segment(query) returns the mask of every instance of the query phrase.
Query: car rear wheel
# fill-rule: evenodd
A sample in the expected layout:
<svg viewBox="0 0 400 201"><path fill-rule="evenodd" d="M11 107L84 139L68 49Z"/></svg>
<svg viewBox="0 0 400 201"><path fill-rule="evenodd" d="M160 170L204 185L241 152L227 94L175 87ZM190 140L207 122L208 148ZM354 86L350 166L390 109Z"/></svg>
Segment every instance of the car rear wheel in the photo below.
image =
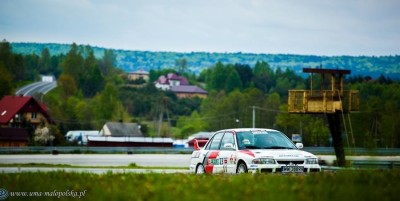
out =
<svg viewBox="0 0 400 201"><path fill-rule="evenodd" d="M236 173L239 174L243 173L247 173L248 171L246 164L243 162L239 162L238 166L237 167Z"/></svg>
<svg viewBox="0 0 400 201"><path fill-rule="evenodd" d="M195 174L204 174L205 173L204 168L205 167L201 164L198 164L196 168L196 170Z"/></svg>

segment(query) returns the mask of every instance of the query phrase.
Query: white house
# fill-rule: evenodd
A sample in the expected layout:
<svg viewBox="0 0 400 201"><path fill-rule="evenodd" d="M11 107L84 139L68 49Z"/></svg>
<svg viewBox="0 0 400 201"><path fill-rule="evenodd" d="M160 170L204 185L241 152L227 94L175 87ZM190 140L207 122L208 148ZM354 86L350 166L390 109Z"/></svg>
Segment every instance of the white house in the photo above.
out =
<svg viewBox="0 0 400 201"><path fill-rule="evenodd" d="M189 85L189 83L187 79L185 77L179 76L173 73L170 73L166 75L168 76L161 75L155 83L155 87L162 90L167 91L165 90L170 90L172 86L178 86Z"/></svg>

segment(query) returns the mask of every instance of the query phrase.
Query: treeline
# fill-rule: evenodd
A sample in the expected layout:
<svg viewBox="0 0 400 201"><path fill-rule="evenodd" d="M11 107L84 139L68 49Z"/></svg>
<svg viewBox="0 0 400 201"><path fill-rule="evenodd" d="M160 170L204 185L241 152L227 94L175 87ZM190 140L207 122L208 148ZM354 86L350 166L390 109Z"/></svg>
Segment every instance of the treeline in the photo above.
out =
<svg viewBox="0 0 400 201"><path fill-rule="evenodd" d="M360 90L360 100L361 98L360 112L351 115L353 127L353 131L355 138L355 146L362 147L380 147L389 148L400 147L400 131L399 133L400 125L400 86L399 82L388 81L387 77L384 79L380 79L371 81L352 83L350 88Z"/></svg>
<svg viewBox="0 0 400 201"><path fill-rule="evenodd" d="M199 108L190 115L179 117L177 125L181 132L182 137L189 135L194 132L205 130L213 131L223 129L237 127L252 127L254 123L255 127L273 128L278 129L290 135L296 133L300 134L307 133L303 138L304 142L308 145L329 146L329 131L325 121L320 116L302 115L292 115L287 113L287 98L289 89L304 89L306 80L291 70L287 69L283 70L279 68L273 70L268 63L263 61L257 61L253 67L241 64L229 64L225 65L218 61L213 67L205 70L201 73L197 79L198 82L205 82L209 93L208 97L203 100ZM253 120L253 109L255 115Z"/></svg>
<svg viewBox="0 0 400 201"><path fill-rule="evenodd" d="M58 87L45 96L44 100L57 124L54 131L62 137L68 130L87 129L99 129L107 121L139 122L145 134L152 136L157 135L184 138L198 131L212 131L235 127L252 127L253 123L258 127L274 128L285 132L290 138L291 134L302 134L305 146L327 146L331 145L328 125L325 115L311 115L289 114L287 110L288 89L309 89L309 78L299 75L294 69L274 67L268 61L258 60L253 61L254 65L245 64L238 62L215 61L210 67L203 70L198 74L194 74L190 71L191 65L190 61L179 58L166 69L151 69L149 82L131 83L124 72L115 67L118 55L112 51L104 51L101 57L96 57L92 47L72 44L67 54L51 55L49 50L43 49L40 55L32 54L25 55L14 53L9 43L2 41L0 49L0 96L12 94L17 87L39 78L39 74L54 74L58 79ZM346 118L347 133L344 133L345 145L349 142L349 146L362 147L400 147L400 102L400 85L398 81L382 75L375 78L368 75L356 75L347 78L347 89L360 90L360 112L350 114L352 130ZM189 82L206 88L209 93L207 98L178 99L174 93L157 90L154 86L153 80L169 72L180 73L188 78ZM253 109L256 117L253 122Z"/></svg>
<svg viewBox="0 0 400 201"><path fill-rule="evenodd" d="M107 121L126 121L130 120L129 115L119 99L118 86L124 82L121 77L122 72L114 66L115 60L115 56L111 50L104 50L104 55L101 59L97 59L94 55L91 46L80 46L72 44L69 52L65 55L50 56L48 48L43 49L41 55L32 54L28 55L15 54L7 41L0 42L0 97L14 94L15 89L20 86L38 79L40 74L51 74L56 76L58 87L50 93L44 96L44 101L52 118L56 122L56 126L52 127L52 134L56 136L55 144L62 143L64 139L63 135L69 130L86 129L100 129L103 124ZM37 94L38 97L42 95Z"/></svg>
<svg viewBox="0 0 400 201"><path fill-rule="evenodd" d="M325 68L341 68L350 69L353 75L369 76L376 78L382 74L390 76L393 79L400 79L400 55L374 56L328 56L306 55L276 54L260 54L236 52L237 53L186 52L188 53L170 52L136 51L120 50L114 50L116 57L116 66L124 71L129 72L139 69L148 70L159 70L173 67L177 59L186 59L189 72L198 74L206 68L213 66L219 61L226 65L235 63L253 66L259 61L265 61L274 69L278 68L285 69L287 68L299 73L306 67L316 67L321 65ZM16 53L29 54L35 54L39 55L44 48L48 48L53 55L66 54L70 48L68 44L40 43L11 43ZM96 57L101 57L105 48L93 47Z"/></svg>
<svg viewBox="0 0 400 201"><path fill-rule="evenodd" d="M12 46L6 41L2 41L0 49L0 99L5 95L12 95L18 87L33 81L39 81L40 74L55 75L58 87L42 98L52 118L56 123L51 132L57 137L56 143L62 143L64 134L70 130L99 130L108 121L137 122L141 124L142 131L146 135L156 135L154 129L148 129L150 123L158 120L160 115L169 117L164 117L165 121L170 119L170 126L163 124L161 136L171 136L171 126L175 125L179 115L188 115L200 105L201 99L197 98L189 99L178 99L175 94L157 90L151 81L142 87L133 87L123 71L115 67L115 54L110 50L104 50L103 56L97 59L92 48L88 46L70 45L70 50L65 54L51 56L45 47L40 55L33 54L25 55L13 53ZM151 71L152 77L156 77L165 71ZM178 72L172 69L164 72ZM194 75L191 79L195 82ZM36 94L38 98L42 94Z"/></svg>
<svg viewBox="0 0 400 201"><path fill-rule="evenodd" d="M304 79L293 71L287 69L283 71L278 68L274 71L266 62L258 61L254 67L238 64L231 64L225 65L218 61L213 67L202 72L197 81L205 81L210 96L203 100L199 109L187 116L181 116L177 123L181 135L185 136L197 131L206 130L217 130L235 127L253 127L253 105L255 113L254 123L256 127L274 128L285 132L289 137L293 134L302 134L304 145L309 146L330 146L331 142L326 115L294 114L289 114L287 108L287 95L289 89L310 89L310 82L309 78ZM342 128L346 146L355 147L390 147L400 147L400 123L400 83L382 75L375 79L369 76L359 76L348 76L346 89L360 90L360 112L344 116ZM314 76L314 81L322 81L321 77ZM314 88L321 88L320 83L314 83Z"/></svg>

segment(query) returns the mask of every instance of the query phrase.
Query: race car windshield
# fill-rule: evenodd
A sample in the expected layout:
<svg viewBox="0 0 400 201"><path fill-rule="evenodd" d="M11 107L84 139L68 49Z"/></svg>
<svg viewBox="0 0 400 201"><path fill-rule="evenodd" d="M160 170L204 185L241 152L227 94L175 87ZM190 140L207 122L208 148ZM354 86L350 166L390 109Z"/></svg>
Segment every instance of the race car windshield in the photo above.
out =
<svg viewBox="0 0 400 201"><path fill-rule="evenodd" d="M238 132L236 136L237 136L238 146L239 144L239 149L297 149L295 145L283 134L281 132L273 131L247 131L243 132Z"/></svg>

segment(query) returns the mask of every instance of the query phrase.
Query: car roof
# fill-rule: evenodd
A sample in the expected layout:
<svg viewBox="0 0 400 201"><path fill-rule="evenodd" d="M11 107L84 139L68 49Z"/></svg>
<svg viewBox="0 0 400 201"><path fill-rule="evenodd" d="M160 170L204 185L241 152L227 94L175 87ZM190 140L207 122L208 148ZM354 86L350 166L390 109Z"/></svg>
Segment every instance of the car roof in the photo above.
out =
<svg viewBox="0 0 400 201"><path fill-rule="evenodd" d="M226 129L215 132L218 133L216 132L231 131L238 132L251 131L271 131L280 132L278 131L273 129L263 128L233 128L231 129Z"/></svg>

